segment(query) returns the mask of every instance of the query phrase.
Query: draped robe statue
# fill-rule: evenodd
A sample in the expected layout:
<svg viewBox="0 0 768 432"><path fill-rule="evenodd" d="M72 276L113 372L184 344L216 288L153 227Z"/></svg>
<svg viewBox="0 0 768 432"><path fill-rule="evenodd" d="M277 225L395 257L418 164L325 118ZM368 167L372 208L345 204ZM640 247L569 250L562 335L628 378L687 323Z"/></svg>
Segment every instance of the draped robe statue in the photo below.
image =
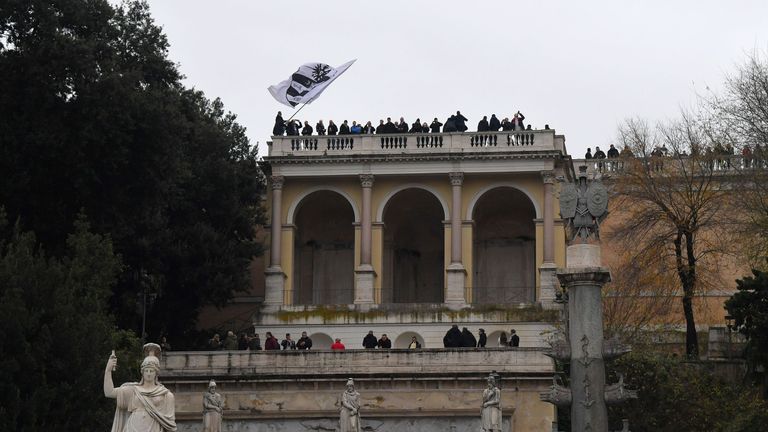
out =
<svg viewBox="0 0 768 432"><path fill-rule="evenodd" d="M160 352L160 347L155 344L145 344L144 349L146 356L141 365L142 378L140 382L125 383L118 388L114 387L111 374L117 364L117 359L113 352L107 363L104 379L104 393L106 397L117 399L117 406L111 432L151 432L176 431L175 414L175 403L173 394L156 380L160 363L157 356Z"/></svg>
<svg viewBox="0 0 768 432"><path fill-rule="evenodd" d="M502 414L500 400L500 390L496 384L496 380L492 374L487 378L488 384L488 388L483 391L483 400L481 412L481 416L482 430L486 432L497 431L501 431L502 419Z"/></svg>

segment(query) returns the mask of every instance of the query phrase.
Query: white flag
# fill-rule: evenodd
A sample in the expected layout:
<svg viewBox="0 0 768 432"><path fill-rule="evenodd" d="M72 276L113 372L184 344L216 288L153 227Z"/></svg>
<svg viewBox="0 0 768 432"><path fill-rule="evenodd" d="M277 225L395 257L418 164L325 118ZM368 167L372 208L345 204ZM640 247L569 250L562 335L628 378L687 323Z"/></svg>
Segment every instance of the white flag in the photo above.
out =
<svg viewBox="0 0 768 432"><path fill-rule="evenodd" d="M325 89L332 82L350 67L357 60L355 59L335 68L323 63L308 63L301 66L289 79L269 87L268 89L272 96L279 102L294 108L299 103L309 103L318 97Z"/></svg>

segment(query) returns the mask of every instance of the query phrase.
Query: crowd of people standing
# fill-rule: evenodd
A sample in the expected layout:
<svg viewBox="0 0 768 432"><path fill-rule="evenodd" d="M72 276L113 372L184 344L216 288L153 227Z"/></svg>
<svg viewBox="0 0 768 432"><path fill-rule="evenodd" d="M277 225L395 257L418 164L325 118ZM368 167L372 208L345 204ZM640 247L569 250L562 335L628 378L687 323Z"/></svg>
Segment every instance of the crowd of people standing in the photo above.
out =
<svg viewBox="0 0 768 432"><path fill-rule="evenodd" d="M423 133L441 133L464 132L468 130L467 124L468 119L458 110L455 115L449 116L443 124L435 117L431 123L423 122L418 117L411 125L402 117L397 121L393 122L391 117L380 120L378 125L374 126L370 120L363 124L353 120L351 124L345 119L339 126L333 120L329 120L327 125L320 120L313 126L307 121L302 122L297 119L284 120L281 111L277 113L273 130L273 136L298 136L327 135L384 134ZM523 122L525 116L519 111L510 118L505 118L499 121L496 115L492 113L490 121L486 115L479 123L477 132L500 131L531 130L531 125L525 126ZM544 129L550 129L547 125Z"/></svg>
<svg viewBox="0 0 768 432"><path fill-rule="evenodd" d="M223 340L218 333L208 340L208 349L213 351L224 350L230 351L239 350L260 351L299 350L310 350L313 346L313 340L303 331L299 340L294 340L290 333L286 333L283 339L279 340L270 332L266 332L263 343L258 333L248 334L243 332L237 337L234 331L229 330ZM489 342L484 329L480 328L477 337L465 327L460 331L458 325L453 325L447 332L443 339L443 347L448 348L485 348ZM367 349L391 349L393 344L385 332L378 338L371 329L362 339L362 348ZM508 337L506 332L501 332L498 341L498 346L505 347L518 347L520 339L513 328ZM410 349L419 349L424 347L422 343L414 334L406 347ZM329 348L334 351L345 350L346 347L340 338L336 338Z"/></svg>

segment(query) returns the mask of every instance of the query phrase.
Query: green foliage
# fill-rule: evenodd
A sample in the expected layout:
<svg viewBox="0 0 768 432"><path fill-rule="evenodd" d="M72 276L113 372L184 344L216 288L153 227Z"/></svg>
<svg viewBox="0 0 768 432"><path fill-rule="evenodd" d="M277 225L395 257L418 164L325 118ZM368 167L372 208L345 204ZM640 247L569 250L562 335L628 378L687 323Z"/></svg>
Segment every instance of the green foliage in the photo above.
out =
<svg viewBox="0 0 768 432"><path fill-rule="evenodd" d="M748 359L756 365L768 366L768 273L757 270L752 270L753 276L748 276L737 281L737 291L731 298L726 301L725 306L728 312L733 318L736 329L748 338L746 352Z"/></svg>
<svg viewBox="0 0 768 432"><path fill-rule="evenodd" d="M107 310L107 301L121 268L120 258L114 254L110 239L90 232L87 222L81 217L75 222L75 232L68 237L66 251L61 258L47 257L32 233L20 231L19 224L9 230L0 214L0 299L0 430L17 431L58 430L107 430L115 403L104 398L101 389L104 365L111 349L128 349L135 353L140 351L136 337L127 332L115 332L113 321Z"/></svg>
<svg viewBox="0 0 768 432"><path fill-rule="evenodd" d="M166 332L175 346L184 347L185 333L193 327L201 304L223 305L237 291L249 288L248 265L261 251L252 228L265 220L259 203L264 179L257 162L257 149L250 146L244 130L218 99L210 101L201 92L184 88L178 68L167 58L168 42L160 27L155 25L144 1L128 1L114 10L106 0L11 0L0 5L0 169L5 179L0 184L0 204L5 206L11 220L20 220L25 230L34 231L51 256L62 256L67 247L67 231L82 208L89 217L94 232L109 234L124 264L111 298L111 306L121 328L141 329L141 295L146 288L154 301L148 306L148 330L153 339Z"/></svg>
<svg viewBox="0 0 768 432"><path fill-rule="evenodd" d="M680 358L641 353L632 353L617 360L609 367L608 382L617 382L619 373L624 374L626 387L639 390L639 399L609 409L612 430L620 430L620 419L625 418L630 419L630 430L638 432L646 431L663 432L686 432L713 431L744 432L758 430L750 428L761 418L765 418L768 411L768 404L761 400L756 389L728 382L719 376L705 363L682 362Z"/></svg>

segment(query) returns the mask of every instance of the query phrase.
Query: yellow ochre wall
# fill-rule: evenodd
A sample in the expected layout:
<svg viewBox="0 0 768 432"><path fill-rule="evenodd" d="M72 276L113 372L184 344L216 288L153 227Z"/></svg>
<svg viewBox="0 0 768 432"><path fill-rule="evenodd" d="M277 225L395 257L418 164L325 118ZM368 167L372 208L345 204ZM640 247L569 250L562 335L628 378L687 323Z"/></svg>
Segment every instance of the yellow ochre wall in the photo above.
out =
<svg viewBox="0 0 768 432"><path fill-rule="evenodd" d="M471 205L475 204L482 194L496 187L507 186L517 188L534 200L537 211L537 219L535 224L536 246L536 269L543 263L543 182L540 175L531 173L498 175L473 174L465 175L462 190L462 260L467 273L465 288L467 302L472 303L473 265L473 216L468 214ZM410 176L377 176L372 189L371 214L373 224L372 237L372 265L377 276L374 283L374 301L381 302L381 291L383 259L383 225L379 215L383 215L387 200L392 198L399 191L415 187L425 189L435 194L447 211L444 221L445 265L450 265L452 188L447 174L436 175ZM355 267L359 267L361 239L359 216L362 210L362 190L358 177L324 177L321 182L316 178L286 178L282 190L281 220L284 226L281 251L282 269L286 275L284 299L285 304L291 304L293 293L293 254L295 227L288 219L291 207L295 205L294 219L299 207L298 200L309 195L308 191L327 190L341 192L349 198L355 214ZM560 220L555 218L555 262L560 267L565 266L565 235ZM271 190L267 200L267 214L271 216ZM536 291L539 299L540 279L536 270ZM554 210L557 215L558 204L555 198ZM265 254L268 266L269 254Z"/></svg>

